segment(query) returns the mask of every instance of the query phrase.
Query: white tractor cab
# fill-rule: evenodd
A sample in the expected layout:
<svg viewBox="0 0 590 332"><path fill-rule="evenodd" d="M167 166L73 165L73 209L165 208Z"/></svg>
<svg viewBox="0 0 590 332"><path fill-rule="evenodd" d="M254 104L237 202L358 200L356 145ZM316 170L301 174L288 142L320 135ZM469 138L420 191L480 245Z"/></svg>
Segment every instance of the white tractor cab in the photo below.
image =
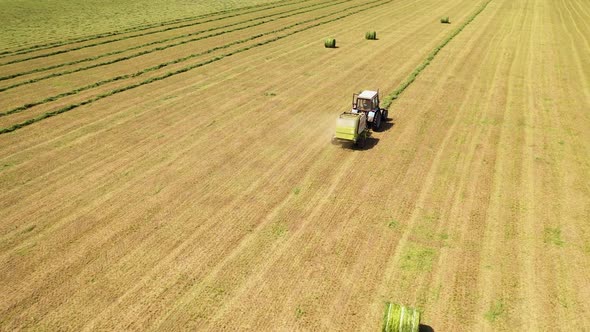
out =
<svg viewBox="0 0 590 332"><path fill-rule="evenodd" d="M351 113L357 113L362 112L366 114L367 128L372 124L372 129L376 131L380 130L382 122L387 121L388 115L388 110L379 108L379 92L377 91L366 90L358 94L353 94L353 98L352 107Z"/></svg>

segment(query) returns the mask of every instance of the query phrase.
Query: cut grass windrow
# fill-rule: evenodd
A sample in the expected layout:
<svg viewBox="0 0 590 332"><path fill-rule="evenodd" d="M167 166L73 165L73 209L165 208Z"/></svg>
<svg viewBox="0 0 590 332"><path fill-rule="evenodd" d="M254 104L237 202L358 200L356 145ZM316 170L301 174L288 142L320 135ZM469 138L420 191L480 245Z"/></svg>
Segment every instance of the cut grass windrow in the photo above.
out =
<svg viewBox="0 0 590 332"><path fill-rule="evenodd" d="M264 36L282 31L297 26L353 9L357 7L362 7L362 8L330 19L325 21L315 23L300 29L292 31L286 34L268 39L215 57L162 75L153 77L143 81L115 89L90 98L78 103L68 105L59 109L49 112L44 113L38 116L13 125L9 127L0 128L0 134L6 134L40 121L72 110L84 105L87 105L110 96L144 85L163 80L169 77L183 73L218 61L230 56L244 52L254 48L269 44L307 30L339 20L392 2L393 0L382 1L377 0L352 7L320 17L296 23L289 26L274 31L268 32L212 49L205 52L210 53L215 50L225 48ZM123 75L107 81L111 82L116 80L138 76L145 71L129 75ZM53 96L35 105L31 104L24 105L31 107L55 100ZM71 94L75 94L82 90L78 89L70 92ZM185 60L178 59L170 63L177 63ZM95 87L101 82L98 82L90 86ZM16 113L16 109L11 113ZM196 55L189 57L195 57Z"/></svg>
<svg viewBox="0 0 590 332"><path fill-rule="evenodd" d="M88 90L113 82L123 80L123 79L134 78L142 75L165 67L170 65L179 63L223 49L250 41L270 34L284 31L302 24L305 24L343 12L363 5L359 5L350 7L318 17L295 23L291 25L283 27L279 29L264 33L257 34L253 36L210 49L202 52L193 54L153 66L131 74L127 74L96 82L92 84L76 89L43 99L39 101L28 103L13 109L0 113L0 117L21 112L30 108L50 102Z"/></svg>
<svg viewBox="0 0 590 332"><path fill-rule="evenodd" d="M253 9L257 8L261 11L280 7L302 2L309 1L309 0L302 1L282 0L268 3L231 9L205 14L166 21L136 26L124 29L86 36L47 43L34 45L14 50L0 52L0 58L11 56L20 55L42 50L52 48L89 41L102 38L110 37L126 33L135 32L179 23L221 15L238 11ZM269 8L261 8L267 6Z"/></svg>
<svg viewBox="0 0 590 332"><path fill-rule="evenodd" d="M135 53L130 55L91 65L61 72L54 73L40 77L27 80L3 87L0 87L1 92L21 86L60 76L74 73L127 60L144 55L193 42L198 41L232 32L243 30L278 20L341 4L353 0L347 0L336 2L332 0L325 2L290 10L283 12L251 19L244 21L224 26L207 29L162 40L144 44L122 50L115 51L84 59L42 68L35 69L2 77L0 77L0 81L17 77L29 74L90 61L136 49L177 39L184 38L238 25L287 13L289 14L255 23L245 26L219 32L174 43Z"/></svg>
<svg viewBox="0 0 590 332"><path fill-rule="evenodd" d="M418 76L431 62L440 51L443 48L456 36L469 24L484 10L491 1L492 0L487 0L456 29L437 46L434 49L428 56L406 79L402 84L391 93L384 98L383 103L383 108L388 108L399 95L409 86L413 83Z"/></svg>
<svg viewBox="0 0 590 332"><path fill-rule="evenodd" d="M37 55L20 59L16 59L6 62L0 64L0 66L23 62L36 59L43 58L55 55L62 54L86 48L107 44L115 42L148 35L189 27L235 17L258 12L264 10L272 9L284 6L290 5L293 3L287 3L268 8L258 9L248 12L241 13L215 18L205 20L171 27L167 27L163 29L136 34L94 43L85 45L82 45L66 49ZM311 1L309 0L304 0L304 2Z"/></svg>

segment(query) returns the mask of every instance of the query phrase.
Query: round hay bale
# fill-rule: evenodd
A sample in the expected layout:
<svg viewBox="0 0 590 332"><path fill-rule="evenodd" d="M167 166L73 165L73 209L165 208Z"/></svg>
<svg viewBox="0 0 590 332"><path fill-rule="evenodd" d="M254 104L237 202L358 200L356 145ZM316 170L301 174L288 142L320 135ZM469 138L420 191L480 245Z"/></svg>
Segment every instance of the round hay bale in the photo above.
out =
<svg viewBox="0 0 590 332"><path fill-rule="evenodd" d="M336 40L333 38L327 38L325 41L324 46L325 44L325 48L335 48L336 46Z"/></svg>
<svg viewBox="0 0 590 332"><path fill-rule="evenodd" d="M368 40L374 40L378 39L376 37L376 32L374 31L368 31L370 32L366 32L365 37Z"/></svg>
<svg viewBox="0 0 590 332"><path fill-rule="evenodd" d="M414 308L402 306L402 305L387 302L385 307L383 327L382 332L418 332L420 324L420 312Z"/></svg>
<svg viewBox="0 0 590 332"><path fill-rule="evenodd" d="M450 22L450 20L448 16L444 17L441 18L441 23L445 24L449 24Z"/></svg>

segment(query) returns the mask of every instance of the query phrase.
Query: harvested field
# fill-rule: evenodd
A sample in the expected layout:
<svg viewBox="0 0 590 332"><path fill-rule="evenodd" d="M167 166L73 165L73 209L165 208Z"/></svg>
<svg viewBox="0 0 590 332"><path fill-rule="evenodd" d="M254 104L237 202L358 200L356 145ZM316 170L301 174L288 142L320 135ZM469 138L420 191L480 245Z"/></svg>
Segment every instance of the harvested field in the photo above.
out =
<svg viewBox="0 0 590 332"><path fill-rule="evenodd" d="M590 330L590 3L580 0L382 0L311 0L307 1L256 1L180 15L170 11L145 19L134 16L115 26L104 20L84 34L46 40L13 40L0 50L0 304L0 330L382 330L386 302L420 309L421 322L435 331ZM379 88L389 107L390 120L383 131L374 132L363 149L331 144L337 114L349 109L352 92ZM339 41L335 50L323 47L327 36ZM365 32L376 31L379 39L366 41ZM451 24L439 23L449 15Z"/></svg>

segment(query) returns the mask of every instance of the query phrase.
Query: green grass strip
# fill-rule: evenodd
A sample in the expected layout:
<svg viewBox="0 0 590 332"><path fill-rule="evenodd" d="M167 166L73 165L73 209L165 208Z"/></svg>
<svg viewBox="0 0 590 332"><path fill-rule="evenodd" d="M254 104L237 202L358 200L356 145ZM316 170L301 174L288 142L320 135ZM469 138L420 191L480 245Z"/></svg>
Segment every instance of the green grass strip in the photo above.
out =
<svg viewBox="0 0 590 332"><path fill-rule="evenodd" d="M12 114L21 112L30 108L50 102L88 90L113 82L125 79L138 77L146 73L160 69L170 65L182 62L211 53L215 51L228 48L235 45L244 43L267 35L279 32L304 24L334 15L340 12L344 12L356 7L359 7L363 5L359 5L350 7L325 15L311 19L295 23L285 27L268 32L259 34L240 40L220 46L198 53L159 64L145 69L132 74L127 74L96 82L86 86L53 96L44 99L39 101L28 103L13 109L0 113L0 117L6 116Z"/></svg>
<svg viewBox="0 0 590 332"><path fill-rule="evenodd" d="M469 24L484 10L491 1L492 0L487 0L484 4L479 7L474 13L469 16L465 22L455 30L430 52L428 56L406 79L401 85L383 99L383 107L388 108L399 95L409 86L413 83L418 76L431 62L440 51L443 48L456 36Z"/></svg>
<svg viewBox="0 0 590 332"><path fill-rule="evenodd" d="M172 76L187 72L189 71L240 53L286 38L295 34L351 16L392 2L394 0L382 1L378 0L347 8L338 12L343 12L356 7L364 7L359 10L347 13L328 20L316 23L297 30L292 31L286 34L279 36L247 46L183 68L133 84L106 92L85 100L79 103L69 105L24 121L5 128L0 128L0 134L9 133L32 124L57 115L70 111L79 107L134 88L162 80ZM336 14L337 12L301 22L296 23L290 26L271 32L265 33L219 47L216 49L226 48L232 45L245 42L273 33L279 32L300 25ZM121 78L133 77L130 75L122 75ZM180 62L179 59L173 63ZM92 86L97 86L96 83Z"/></svg>
<svg viewBox="0 0 590 332"><path fill-rule="evenodd" d="M282 0L268 3L231 9L195 16L148 24L136 26L124 29L87 36L52 42L43 44L39 44L31 46L10 51L6 51L0 52L0 58L11 56L20 55L51 48L103 38L131 32L133 32L175 24L229 13L239 11L257 8L260 8L260 11L271 9L296 3L305 2L303 1ZM261 8L261 7L270 6L267 8Z"/></svg>
<svg viewBox="0 0 590 332"><path fill-rule="evenodd" d="M287 13L289 14L237 28L186 40L175 43L146 50L126 56L111 60L79 68L51 74L36 78L20 82L0 88L1 92L21 86L38 82L43 80L61 76L115 63L166 49L209 38L261 25L281 19L333 6L352 1L353 0L346 0L338 2L330 1L303 7L275 14L260 17L224 26L212 28L178 36L158 41L148 43L122 50L115 51L92 57L75 61L32 70L1 77L0 81L38 72L81 63L94 60L108 56L119 54L127 51L142 48L146 46L157 44L177 39L201 34L241 24ZM310 9L307 8L321 6L321 7Z"/></svg>
<svg viewBox="0 0 590 332"><path fill-rule="evenodd" d="M107 44L132 38L144 36L167 31L174 30L217 21L225 19L262 11L259 9L249 12L234 14L218 18L209 19L195 23L191 23L177 26L169 27L163 29L136 34L127 36L94 43L85 45L82 45L66 49L37 55L26 58L16 59L0 64L0 66L23 62L35 59L43 58L55 55L63 54L69 52L91 47ZM289 5L288 3L274 7L262 9L263 10L273 9L279 7ZM311 0L303 0L307 2Z"/></svg>

